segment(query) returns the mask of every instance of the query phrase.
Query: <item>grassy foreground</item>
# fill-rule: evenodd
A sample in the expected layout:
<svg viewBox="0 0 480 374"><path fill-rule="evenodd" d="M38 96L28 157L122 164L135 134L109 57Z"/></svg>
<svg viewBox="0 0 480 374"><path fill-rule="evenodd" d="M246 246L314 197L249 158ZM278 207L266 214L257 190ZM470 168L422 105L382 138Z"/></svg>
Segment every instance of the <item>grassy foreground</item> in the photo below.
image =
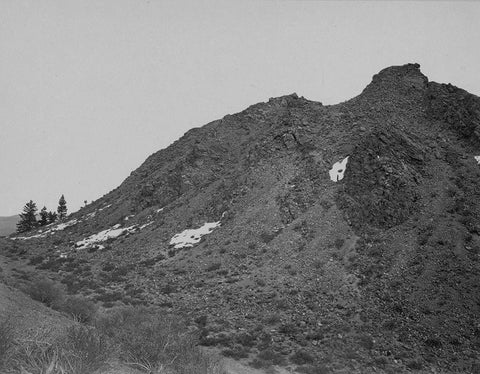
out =
<svg viewBox="0 0 480 374"><path fill-rule="evenodd" d="M123 366L153 374L223 374L224 371L218 359L204 353L197 347L198 333L187 328L178 317L167 315L146 307L119 307L99 312L91 302L84 298L63 296L53 284L48 282L36 282L30 289L25 290L34 298L53 308L71 316L73 320L71 325L65 328L52 339L44 339L45 334L39 330L25 334L16 330L18 325L14 316L6 317L0 320L0 372L7 374L13 373L30 374L88 374L105 372L112 362L120 362Z"/></svg>

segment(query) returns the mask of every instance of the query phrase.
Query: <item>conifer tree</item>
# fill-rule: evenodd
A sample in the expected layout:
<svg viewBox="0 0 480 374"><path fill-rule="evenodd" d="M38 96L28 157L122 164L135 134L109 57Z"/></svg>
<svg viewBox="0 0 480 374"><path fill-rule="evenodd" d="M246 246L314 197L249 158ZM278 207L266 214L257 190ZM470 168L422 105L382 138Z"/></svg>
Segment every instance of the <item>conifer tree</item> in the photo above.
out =
<svg viewBox="0 0 480 374"><path fill-rule="evenodd" d="M40 226L44 226L48 224L48 214L47 209L45 206L41 209L40 214L40 218L39 222L38 222Z"/></svg>
<svg viewBox="0 0 480 374"><path fill-rule="evenodd" d="M62 195L59 201L59 205L57 209L58 214L58 218L61 220L65 219L65 218L67 214L67 210L66 201L63 194Z"/></svg>
<svg viewBox="0 0 480 374"><path fill-rule="evenodd" d="M58 217L56 212L49 211L48 214L48 222L49 224L54 223L57 219Z"/></svg>
<svg viewBox="0 0 480 374"><path fill-rule="evenodd" d="M37 208L35 203L31 200L24 206L23 211L20 215L20 220L17 224L17 232L20 233L26 232L32 230L37 224L36 218L36 214Z"/></svg>

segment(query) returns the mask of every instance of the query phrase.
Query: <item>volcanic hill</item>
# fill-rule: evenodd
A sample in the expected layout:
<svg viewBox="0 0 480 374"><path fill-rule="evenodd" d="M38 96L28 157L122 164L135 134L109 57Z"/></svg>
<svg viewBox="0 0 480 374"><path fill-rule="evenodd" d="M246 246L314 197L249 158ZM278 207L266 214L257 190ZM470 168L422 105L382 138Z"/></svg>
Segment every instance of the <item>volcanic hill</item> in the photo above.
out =
<svg viewBox="0 0 480 374"><path fill-rule="evenodd" d="M277 365L308 373L480 372L480 98L452 85L429 82L416 64L389 67L379 72L357 98L328 107L294 94L268 100L188 132L170 146L153 154L117 188L68 217L67 221L21 237L1 240L2 251L20 260L28 259L38 270L65 284L70 293L80 293L109 307L118 303L154 305L183 316L201 335L202 345L218 347L225 354L260 368Z"/></svg>

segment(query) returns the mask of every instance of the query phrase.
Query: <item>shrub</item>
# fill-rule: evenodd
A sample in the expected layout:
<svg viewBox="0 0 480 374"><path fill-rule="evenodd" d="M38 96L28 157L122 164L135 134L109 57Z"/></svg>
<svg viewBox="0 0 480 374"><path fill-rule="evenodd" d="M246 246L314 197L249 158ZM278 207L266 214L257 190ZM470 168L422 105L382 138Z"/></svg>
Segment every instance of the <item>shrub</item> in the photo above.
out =
<svg viewBox="0 0 480 374"><path fill-rule="evenodd" d="M290 357L290 361L295 364L300 365L309 364L313 362L314 362L314 358L311 354L304 350L298 350Z"/></svg>
<svg viewBox="0 0 480 374"><path fill-rule="evenodd" d="M161 287L160 292L166 295L168 295L177 291L175 285L171 283L168 283Z"/></svg>
<svg viewBox="0 0 480 374"><path fill-rule="evenodd" d="M54 282L50 280L46 279L42 279L30 284L29 288L25 290L31 297L33 299L41 302L50 307L51 307L60 302L63 297L63 292L58 285Z"/></svg>
<svg viewBox="0 0 480 374"><path fill-rule="evenodd" d="M208 320L208 316L206 315L201 315L194 319L194 321L195 323L202 327L205 327L207 324Z"/></svg>
<svg viewBox="0 0 480 374"><path fill-rule="evenodd" d="M109 348L106 337L94 328L81 325L74 325L67 329L65 338L62 342L65 348L72 352L76 353L76 358L80 360L84 368L93 371L97 369L108 358Z"/></svg>
<svg viewBox="0 0 480 374"><path fill-rule="evenodd" d="M66 373L73 374L84 374L93 372L102 366L105 362L108 356L108 347L106 339L96 329L83 326L70 326L65 333L56 340L52 342L43 342L35 340L26 341L19 345L11 361L7 366L14 368L23 368L22 372L60 374Z"/></svg>
<svg viewBox="0 0 480 374"><path fill-rule="evenodd" d="M288 335L292 335L296 333L297 332L297 328L294 323L285 323L280 326L279 331L280 333Z"/></svg>
<svg viewBox="0 0 480 374"><path fill-rule="evenodd" d="M245 347L253 347L255 344L256 337L254 335L244 332L242 333L241 333L235 337L235 341L239 344Z"/></svg>
<svg viewBox="0 0 480 374"><path fill-rule="evenodd" d="M104 302L105 303L111 303L120 300L122 300L123 296L124 295L120 292L116 291L111 291L113 292L104 292L101 294L95 296L95 300Z"/></svg>
<svg viewBox="0 0 480 374"><path fill-rule="evenodd" d="M56 308L59 310L70 315L76 320L82 323L87 323L92 321L94 317L96 312L96 308L94 303L87 299L81 296L70 296L65 298L61 304Z"/></svg>
<svg viewBox="0 0 480 374"><path fill-rule="evenodd" d="M344 239L338 238L336 239L334 244L336 249L338 249L342 248L342 247L344 243Z"/></svg>
<svg viewBox="0 0 480 374"><path fill-rule="evenodd" d="M217 262L210 264L206 269L206 271L213 271L217 270L221 267L221 263Z"/></svg>
<svg viewBox="0 0 480 374"><path fill-rule="evenodd" d="M45 258L41 255L37 255L30 258L29 263L31 265L36 265L42 263Z"/></svg>
<svg viewBox="0 0 480 374"><path fill-rule="evenodd" d="M68 273L61 281L61 283L65 284L67 288L67 292L72 294L76 293L83 288L89 288L93 290L97 289L99 287L95 282L93 279L81 278L80 277L69 274Z"/></svg>
<svg viewBox="0 0 480 374"><path fill-rule="evenodd" d="M103 264L102 269L104 271L111 271L115 269L115 265L113 263L107 262Z"/></svg>
<svg viewBox="0 0 480 374"><path fill-rule="evenodd" d="M268 367L272 365L280 365L284 364L285 360L283 356L279 353L275 352L272 348L268 348L267 349L260 351L256 359L252 362L252 366L259 368L264 367Z"/></svg>
<svg viewBox="0 0 480 374"><path fill-rule="evenodd" d="M273 233L271 233L264 231L260 234L260 240L266 244L267 244L272 241L275 237L276 235Z"/></svg>
<svg viewBox="0 0 480 374"><path fill-rule="evenodd" d="M222 352L223 356L230 357L237 360L243 358L247 358L249 354L249 350L245 348L240 345L235 345L234 347L225 349Z"/></svg>
<svg viewBox="0 0 480 374"><path fill-rule="evenodd" d="M272 313L264 318L264 322L268 325L272 325L280 322L281 321L281 317L280 314L276 313Z"/></svg>
<svg viewBox="0 0 480 374"><path fill-rule="evenodd" d="M416 359L412 360L411 360L406 363L407 368L411 369L412 370L421 370L423 366L420 360Z"/></svg>
<svg viewBox="0 0 480 374"><path fill-rule="evenodd" d="M357 338L359 345L366 349L367 350L372 350L374 346L374 339L370 336L366 334L362 334L357 337Z"/></svg>
<svg viewBox="0 0 480 374"><path fill-rule="evenodd" d="M151 372L161 372L170 370L179 374L193 374L222 373L221 368L216 360L214 360L200 351L197 346L197 337L188 332L185 325L172 316L160 315L151 310L144 308L132 308L127 307L114 309L97 320L97 326L114 340L119 347L121 354L128 364Z"/></svg>

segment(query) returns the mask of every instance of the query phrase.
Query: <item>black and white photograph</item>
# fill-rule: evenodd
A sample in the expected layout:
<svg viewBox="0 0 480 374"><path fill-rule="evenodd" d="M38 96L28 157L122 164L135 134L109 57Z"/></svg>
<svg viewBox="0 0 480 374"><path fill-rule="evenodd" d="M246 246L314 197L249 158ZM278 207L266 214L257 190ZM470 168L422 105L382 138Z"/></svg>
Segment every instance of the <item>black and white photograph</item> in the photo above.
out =
<svg viewBox="0 0 480 374"><path fill-rule="evenodd" d="M480 374L480 1L164 0L0 0L0 374Z"/></svg>

